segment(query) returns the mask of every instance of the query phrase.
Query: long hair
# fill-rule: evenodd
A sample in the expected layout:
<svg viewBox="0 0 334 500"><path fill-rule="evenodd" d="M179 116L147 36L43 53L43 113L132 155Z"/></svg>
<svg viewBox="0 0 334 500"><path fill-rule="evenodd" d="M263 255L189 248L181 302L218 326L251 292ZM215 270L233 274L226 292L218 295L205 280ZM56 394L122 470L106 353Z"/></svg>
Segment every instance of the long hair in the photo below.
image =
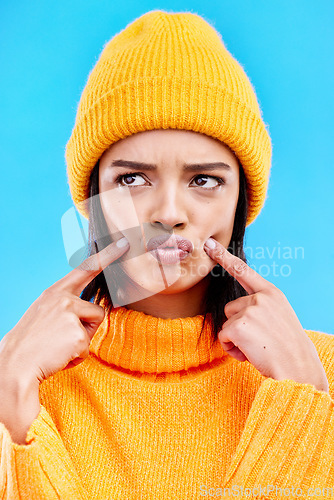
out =
<svg viewBox="0 0 334 500"><path fill-rule="evenodd" d="M204 315L202 327L198 341L199 341L206 321L210 324L212 335L212 346L217 339L223 324L227 319L224 312L224 308L227 303L248 294L237 280L230 275L219 263L210 272L210 281L203 299ZM93 255L112 242L102 210L99 198L99 160L91 172L90 181L89 208L88 255ZM232 235L228 248L229 252L246 262L243 246L247 217L248 199L246 178L242 167L239 161L239 193ZM108 314L115 307L110 295L105 275L108 270L108 266L88 284L81 293L80 298L87 301L93 301L97 304L102 302ZM123 285L135 291L139 289L137 284L122 270L121 266L111 266L112 270L110 282L117 283L120 294Z"/></svg>

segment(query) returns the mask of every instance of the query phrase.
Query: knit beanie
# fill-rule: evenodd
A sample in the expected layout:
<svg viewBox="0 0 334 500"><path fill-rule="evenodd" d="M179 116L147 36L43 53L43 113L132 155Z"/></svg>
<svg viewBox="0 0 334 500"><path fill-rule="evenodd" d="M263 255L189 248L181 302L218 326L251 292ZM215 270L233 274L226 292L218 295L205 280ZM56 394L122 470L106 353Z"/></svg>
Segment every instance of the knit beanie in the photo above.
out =
<svg viewBox="0 0 334 500"><path fill-rule="evenodd" d="M95 66L90 73L78 105L75 124L66 147L67 176L73 201L80 213L88 219L89 178L92 170L104 151L117 141L140 131L156 129L183 129L202 133L222 141L235 153L243 168L247 181L248 209L247 226L254 221L264 205L270 173L271 159L271 143L253 87L244 70L226 48L220 34L201 16L188 12L169 13L159 10L153 10L139 17L106 43Z"/></svg>

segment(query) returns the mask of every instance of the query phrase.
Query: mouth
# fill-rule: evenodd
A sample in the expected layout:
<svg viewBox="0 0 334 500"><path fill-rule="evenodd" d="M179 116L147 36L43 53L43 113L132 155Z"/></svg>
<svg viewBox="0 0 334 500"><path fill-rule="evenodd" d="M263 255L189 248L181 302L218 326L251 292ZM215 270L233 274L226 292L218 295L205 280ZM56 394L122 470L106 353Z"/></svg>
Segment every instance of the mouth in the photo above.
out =
<svg viewBox="0 0 334 500"><path fill-rule="evenodd" d="M185 259L194 249L192 242L185 238L183 238L177 235L173 234L174 235L163 235L155 238L151 238L148 243L147 249L155 259L159 262L163 264L175 264Z"/></svg>
<svg viewBox="0 0 334 500"><path fill-rule="evenodd" d="M180 249L174 250L176 249L171 249L163 248L165 249L160 249L149 251L152 255L159 263L167 265L172 264L176 264L188 257L189 253Z"/></svg>

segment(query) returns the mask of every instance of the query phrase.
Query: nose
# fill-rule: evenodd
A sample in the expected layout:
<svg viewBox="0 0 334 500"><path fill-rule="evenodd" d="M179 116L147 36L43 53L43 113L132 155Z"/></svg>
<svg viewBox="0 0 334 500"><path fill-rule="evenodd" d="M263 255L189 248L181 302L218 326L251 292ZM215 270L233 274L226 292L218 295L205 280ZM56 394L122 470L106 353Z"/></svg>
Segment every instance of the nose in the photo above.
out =
<svg viewBox="0 0 334 500"><path fill-rule="evenodd" d="M186 225L188 221L185 208L184 203L180 198L181 194L177 194L172 188L161 193L156 193L156 198L154 201L154 208L150 215L150 220L151 224L156 225L160 224L167 230L177 227L182 227Z"/></svg>

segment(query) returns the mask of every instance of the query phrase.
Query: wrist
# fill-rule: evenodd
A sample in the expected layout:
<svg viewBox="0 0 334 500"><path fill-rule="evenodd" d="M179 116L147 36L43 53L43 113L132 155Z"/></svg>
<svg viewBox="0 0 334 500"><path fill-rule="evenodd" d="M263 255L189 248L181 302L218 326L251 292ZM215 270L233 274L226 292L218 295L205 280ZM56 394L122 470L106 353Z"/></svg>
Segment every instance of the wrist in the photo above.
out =
<svg viewBox="0 0 334 500"><path fill-rule="evenodd" d="M1 403L0 414L0 422L4 424L9 432L13 441L19 444L26 444L26 435L33 421L40 414L39 385L36 379L23 376L19 377L11 371L7 372L1 369L0 380L0 399Z"/></svg>
<svg viewBox="0 0 334 500"><path fill-rule="evenodd" d="M298 383L310 384L314 386L317 390L325 392L329 394L329 386L327 378L325 374L320 376L316 378L310 376L310 374L302 376L293 375L289 374L280 374L271 377L279 381L287 379L292 380Z"/></svg>
<svg viewBox="0 0 334 500"><path fill-rule="evenodd" d="M29 373L17 366L11 365L2 365L0 369L0 387L8 391L13 391L19 396L23 397L31 392L38 392L39 382L35 375Z"/></svg>
<svg viewBox="0 0 334 500"><path fill-rule="evenodd" d="M317 390L322 391L323 391L329 394L329 386L328 381L326 375L325 378L321 380L321 381L316 384L314 384Z"/></svg>
<svg viewBox="0 0 334 500"><path fill-rule="evenodd" d="M39 386L39 381L32 369L30 365L26 366L26 356L23 357L21 353L18 354L7 346L7 351L6 348L6 344L4 344L5 348L2 346L0 360L0 378L2 383L15 387L20 386L27 389L31 387L33 389Z"/></svg>

